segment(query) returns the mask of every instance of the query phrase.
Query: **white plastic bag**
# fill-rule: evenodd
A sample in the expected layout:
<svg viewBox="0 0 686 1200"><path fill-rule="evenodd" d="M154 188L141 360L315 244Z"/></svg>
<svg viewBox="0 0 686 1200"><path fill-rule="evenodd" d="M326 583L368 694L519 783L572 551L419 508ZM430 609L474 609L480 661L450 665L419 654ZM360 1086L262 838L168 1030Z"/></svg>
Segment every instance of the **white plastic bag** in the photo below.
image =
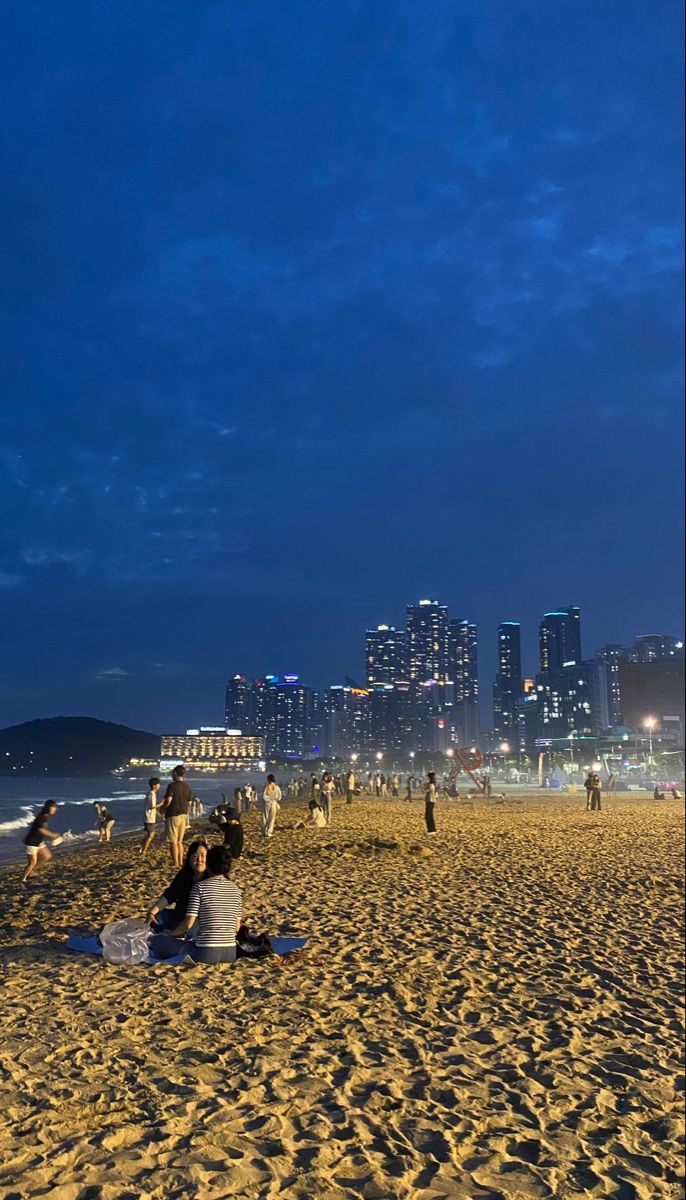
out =
<svg viewBox="0 0 686 1200"><path fill-rule="evenodd" d="M120 965L137 965L146 961L149 951L149 943L152 933L150 926L138 918L126 918L106 925L99 936L103 947L103 958L110 963Z"/></svg>

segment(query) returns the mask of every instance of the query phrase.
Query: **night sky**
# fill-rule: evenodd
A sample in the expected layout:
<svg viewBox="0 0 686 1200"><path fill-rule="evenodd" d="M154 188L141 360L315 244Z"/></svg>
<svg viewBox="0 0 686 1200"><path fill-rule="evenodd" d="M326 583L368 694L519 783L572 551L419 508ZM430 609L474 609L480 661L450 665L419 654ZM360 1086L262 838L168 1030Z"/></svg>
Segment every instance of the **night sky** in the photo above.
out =
<svg viewBox="0 0 686 1200"><path fill-rule="evenodd" d="M675 0L395 0L59 0L10 0L2 9L2 427L0 442L1 725L57 713L89 714L158 731L221 721L226 674L295 671L315 687L363 674L363 629L383 621L402 625L406 601L432 596L479 624L484 687L495 669L495 627L500 618L524 621L529 670L535 669L536 626L545 608L579 603L585 651L647 631L683 632L681 584L681 4Z"/></svg>

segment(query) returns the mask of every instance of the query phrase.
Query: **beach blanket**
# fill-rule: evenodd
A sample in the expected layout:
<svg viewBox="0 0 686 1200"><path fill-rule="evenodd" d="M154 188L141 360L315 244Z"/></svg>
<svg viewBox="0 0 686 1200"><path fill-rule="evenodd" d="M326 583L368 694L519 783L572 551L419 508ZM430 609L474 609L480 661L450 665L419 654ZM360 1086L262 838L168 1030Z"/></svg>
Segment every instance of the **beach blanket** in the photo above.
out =
<svg viewBox="0 0 686 1200"><path fill-rule="evenodd" d="M91 935L87 937L71 934L67 940L66 947L74 952L93 955L102 956L103 950L102 946L97 935ZM308 938L286 937L271 937L270 941L273 953L282 956L303 949L307 942ZM183 952L175 956L164 959L160 959L150 953L144 965L177 965L186 962L196 965L192 958Z"/></svg>

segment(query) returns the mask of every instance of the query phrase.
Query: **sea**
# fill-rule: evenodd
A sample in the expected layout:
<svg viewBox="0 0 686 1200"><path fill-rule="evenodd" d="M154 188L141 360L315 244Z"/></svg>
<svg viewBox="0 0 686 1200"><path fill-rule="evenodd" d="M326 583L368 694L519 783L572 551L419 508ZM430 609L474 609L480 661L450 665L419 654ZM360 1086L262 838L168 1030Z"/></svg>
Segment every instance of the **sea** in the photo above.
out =
<svg viewBox="0 0 686 1200"><path fill-rule="evenodd" d="M140 830L142 836L144 802L147 792L147 777L125 777L108 775L96 778L34 778L24 779L0 778L0 861L24 856L23 838L31 821L48 799L54 800L59 808L50 821L50 829L62 835L64 847L96 839L94 802L105 803L115 819L113 836ZM207 813L221 801L222 793L231 798L234 788L250 782L256 787L264 783L264 776L256 773L235 773L228 776L188 777L189 783ZM162 793L167 783L163 777Z"/></svg>

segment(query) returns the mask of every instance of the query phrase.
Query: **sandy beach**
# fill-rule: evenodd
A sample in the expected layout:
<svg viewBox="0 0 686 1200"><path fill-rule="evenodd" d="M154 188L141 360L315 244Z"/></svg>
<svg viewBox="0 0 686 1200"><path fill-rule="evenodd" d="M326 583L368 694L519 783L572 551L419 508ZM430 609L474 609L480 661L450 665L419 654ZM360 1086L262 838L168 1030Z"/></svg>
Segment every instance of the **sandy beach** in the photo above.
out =
<svg viewBox="0 0 686 1200"><path fill-rule="evenodd" d="M2 868L0 955L2 991L0 1199L113 1200L242 1197L499 1200L589 1197L646 1200L683 1196L683 804L620 796L600 814L585 814L582 797L528 796L500 804L443 802L437 808L438 838L424 836L420 802L360 800L348 808L339 800L331 829L316 834L292 828L303 812L284 808L272 843L259 839L256 816L246 818L246 854L234 870L252 930L311 935L304 955L217 967L114 967L63 949L69 931L98 929L113 918L141 914L172 876L161 834L143 863L134 838L60 855L23 890L17 864Z"/></svg>

